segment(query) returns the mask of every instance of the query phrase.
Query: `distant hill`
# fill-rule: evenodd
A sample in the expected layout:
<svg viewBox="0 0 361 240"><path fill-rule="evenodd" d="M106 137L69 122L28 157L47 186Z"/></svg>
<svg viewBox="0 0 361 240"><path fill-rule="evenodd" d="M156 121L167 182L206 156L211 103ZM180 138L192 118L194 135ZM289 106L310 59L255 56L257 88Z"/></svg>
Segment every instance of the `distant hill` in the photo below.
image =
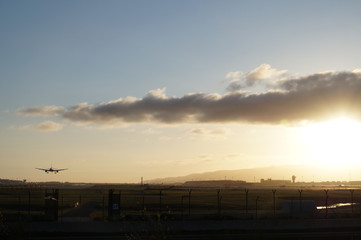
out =
<svg viewBox="0 0 361 240"><path fill-rule="evenodd" d="M310 181L308 182L317 181L332 181L349 180L349 172L344 172L340 171L336 168L332 170L325 168L319 168L310 166L298 165L289 165L287 166L271 166L267 167L246 169L228 170L223 170L201 173L196 173L184 176L170 177L148 180L147 183L154 184L181 184L188 181L225 180L241 180L249 182L260 182L260 179L265 179L292 180L292 175L296 175L296 182Z"/></svg>

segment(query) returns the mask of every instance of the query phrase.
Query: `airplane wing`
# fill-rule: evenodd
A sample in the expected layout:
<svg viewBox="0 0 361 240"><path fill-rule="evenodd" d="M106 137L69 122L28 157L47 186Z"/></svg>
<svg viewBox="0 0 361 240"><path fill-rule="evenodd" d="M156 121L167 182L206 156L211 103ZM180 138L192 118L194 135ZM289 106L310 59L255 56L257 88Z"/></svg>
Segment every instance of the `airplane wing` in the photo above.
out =
<svg viewBox="0 0 361 240"><path fill-rule="evenodd" d="M39 168L35 168L39 170L47 171L48 169Z"/></svg>
<svg viewBox="0 0 361 240"><path fill-rule="evenodd" d="M52 169L55 171L63 171L68 169Z"/></svg>

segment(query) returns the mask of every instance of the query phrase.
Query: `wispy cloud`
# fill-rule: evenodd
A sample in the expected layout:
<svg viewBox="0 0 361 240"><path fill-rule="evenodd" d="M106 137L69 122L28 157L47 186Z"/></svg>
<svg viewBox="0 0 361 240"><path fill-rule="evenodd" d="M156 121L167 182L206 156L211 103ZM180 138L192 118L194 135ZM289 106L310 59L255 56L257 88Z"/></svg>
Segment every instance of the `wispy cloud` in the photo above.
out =
<svg viewBox="0 0 361 240"><path fill-rule="evenodd" d="M57 106L45 106L43 107L35 107L23 109L18 110L18 113L23 115L36 116L49 116L58 115L62 113L65 109L63 107Z"/></svg>
<svg viewBox="0 0 361 240"><path fill-rule="evenodd" d="M190 134L204 137L209 138L216 138L228 136L230 132L230 130L225 128L217 128L213 129L201 128L194 128L189 131Z"/></svg>
<svg viewBox="0 0 361 240"><path fill-rule="evenodd" d="M63 125L52 121L45 121L41 123L36 125L25 125L23 126L15 127L13 128L20 129L34 130L39 131L58 131L62 129Z"/></svg>
<svg viewBox="0 0 361 240"><path fill-rule="evenodd" d="M21 114L32 115L52 115L77 124L93 124L103 126L124 123L154 123L169 124L192 123L238 123L242 122L276 124L287 122L297 122L305 120L314 121L321 120L339 113L351 114L355 117L361 117L361 73L358 71L350 72L329 72L317 73L301 77L278 80L273 86L273 88L261 93L248 93L236 91L222 95L218 94L192 93L179 97L167 97L164 89L151 90L142 98L129 97L95 105L87 103L80 104L67 108L53 106L24 109L17 111ZM275 70L267 66L263 66L247 74L246 78L255 80L273 76L280 76L286 72Z"/></svg>

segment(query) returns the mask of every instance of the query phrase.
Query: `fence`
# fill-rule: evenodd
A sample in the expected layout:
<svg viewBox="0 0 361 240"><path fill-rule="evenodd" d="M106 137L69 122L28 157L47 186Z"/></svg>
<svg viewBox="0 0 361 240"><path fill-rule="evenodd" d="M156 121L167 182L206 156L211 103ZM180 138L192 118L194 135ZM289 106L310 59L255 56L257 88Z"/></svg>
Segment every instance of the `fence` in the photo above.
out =
<svg viewBox="0 0 361 240"><path fill-rule="evenodd" d="M110 195L110 189L91 188L85 189L59 189L56 193L51 189L18 187L8 188L0 188L0 212L9 220L52 220L65 221L75 218L86 221L98 221L124 219L141 219L151 217L159 217L165 219L212 218L236 218L241 219L303 217L322 218L357 217L361 216L361 190L357 189L286 189L282 188L274 189L212 189L198 188L188 189L172 187L168 188L140 187L113 189ZM300 204L307 201L313 201L317 207L313 214L301 214L309 212L305 204ZM288 201L297 211L284 212ZM118 202L112 202L112 194L120 195ZM55 212L49 211L50 208L56 208ZM113 207L117 210L113 215L112 211ZM49 201L55 201L53 205Z"/></svg>

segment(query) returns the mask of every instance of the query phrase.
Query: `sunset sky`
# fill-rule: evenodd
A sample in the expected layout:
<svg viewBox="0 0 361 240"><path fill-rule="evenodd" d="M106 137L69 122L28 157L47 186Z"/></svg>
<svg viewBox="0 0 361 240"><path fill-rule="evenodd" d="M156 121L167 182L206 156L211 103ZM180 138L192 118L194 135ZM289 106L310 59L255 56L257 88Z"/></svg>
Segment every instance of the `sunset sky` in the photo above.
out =
<svg viewBox="0 0 361 240"><path fill-rule="evenodd" d="M94 1L90 0L34 1L0 0L0 178L23 179L30 181L113 182L139 182L142 175L145 180L208 171L284 165L311 165L327 173L320 176L304 177L304 181L319 180L361 180L361 44L361 1L330 0L308 1L214 1L210 0L162 1ZM56 175L44 173L34 168L47 168L51 166L58 168L70 168ZM282 176L268 176L261 177L278 178Z"/></svg>

